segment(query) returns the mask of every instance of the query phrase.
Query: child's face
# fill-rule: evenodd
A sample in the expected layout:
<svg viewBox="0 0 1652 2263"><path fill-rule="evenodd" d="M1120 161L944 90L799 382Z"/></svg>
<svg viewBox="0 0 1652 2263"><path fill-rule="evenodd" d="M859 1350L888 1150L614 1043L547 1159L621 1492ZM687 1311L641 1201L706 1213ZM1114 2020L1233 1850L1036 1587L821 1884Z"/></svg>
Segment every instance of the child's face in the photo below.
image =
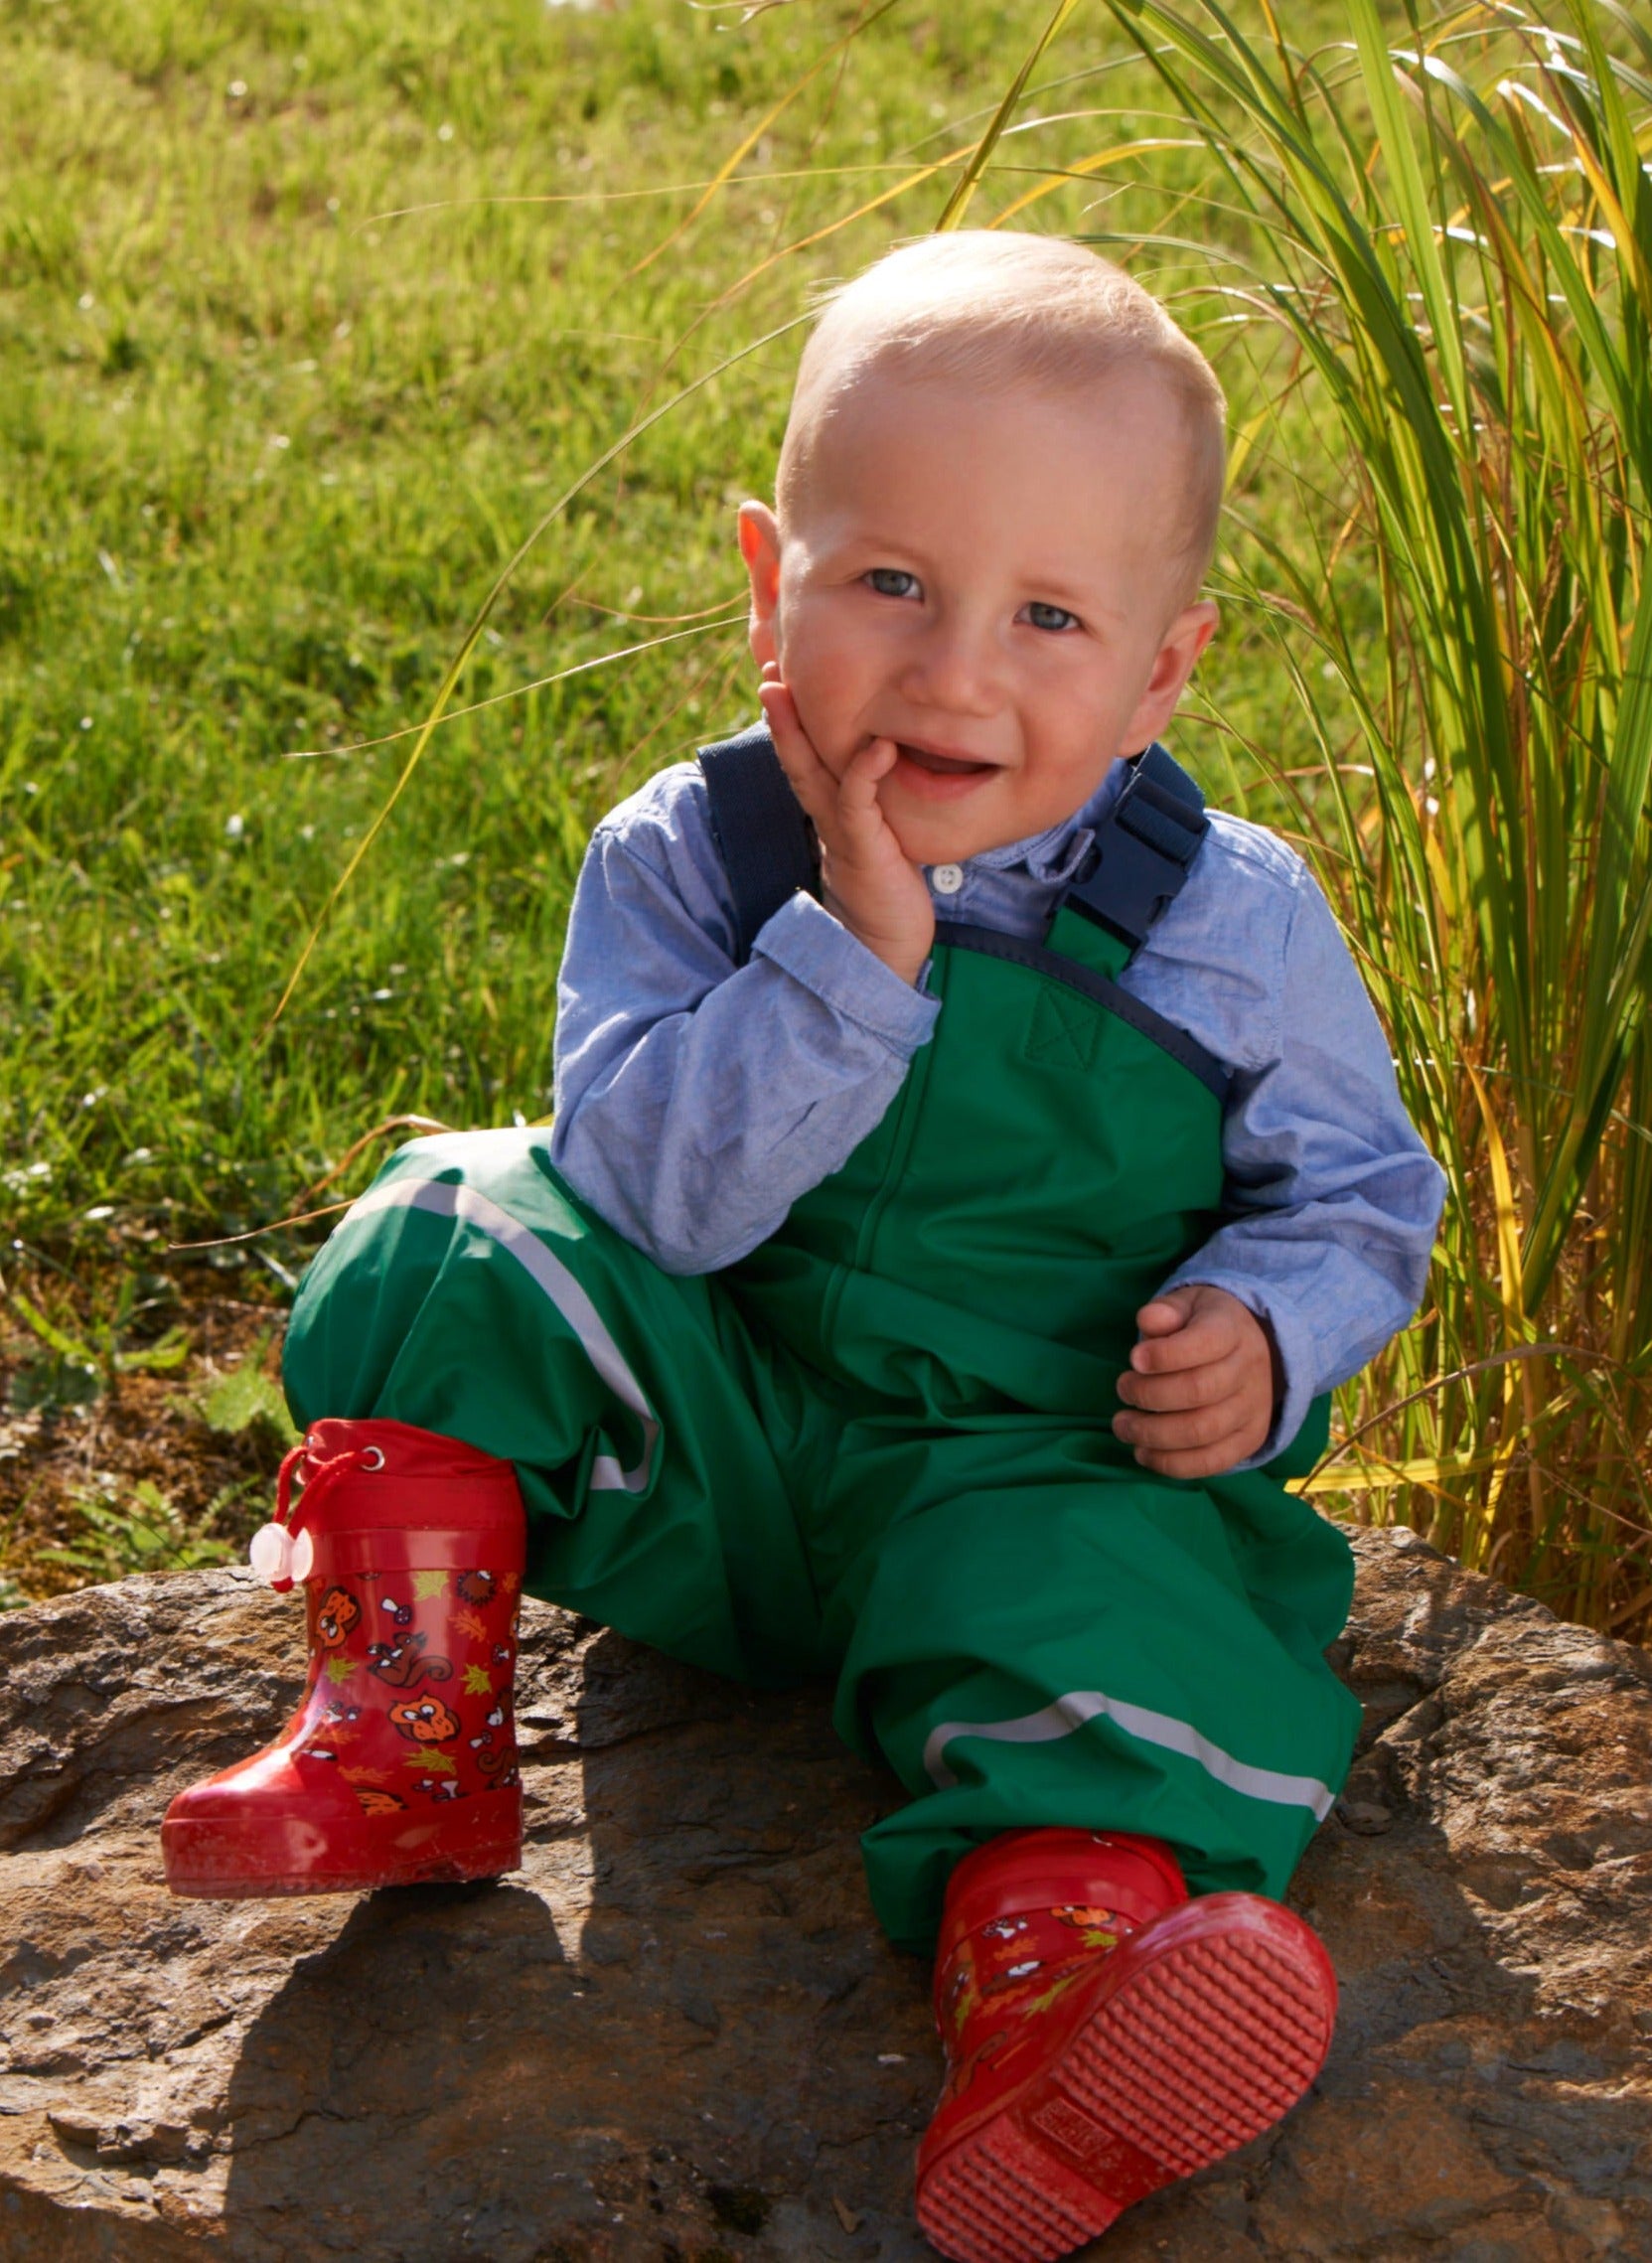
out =
<svg viewBox="0 0 1652 2263"><path fill-rule="evenodd" d="M1138 372L1114 378L1098 408L1028 383L982 396L961 382L865 377L824 427L786 527L756 503L741 511L741 541L753 587L752 650L760 663L775 661L816 750L835 776L874 737L894 739L900 754L878 789L882 811L907 856L921 865L956 860L1040 832L1079 809L1119 755L1139 752L1163 727L1217 620L1213 603L1175 609L1166 549L1182 520L1177 497L1184 456L1174 409Z"/></svg>

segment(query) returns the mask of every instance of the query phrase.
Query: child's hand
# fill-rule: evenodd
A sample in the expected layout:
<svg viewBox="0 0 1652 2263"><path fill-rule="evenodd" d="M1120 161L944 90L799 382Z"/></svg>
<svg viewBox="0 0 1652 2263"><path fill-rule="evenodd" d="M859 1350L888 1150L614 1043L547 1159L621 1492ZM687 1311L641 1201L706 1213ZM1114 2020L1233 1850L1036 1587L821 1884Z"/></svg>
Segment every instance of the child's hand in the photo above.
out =
<svg viewBox="0 0 1652 2263"><path fill-rule="evenodd" d="M1257 1451L1268 1436L1282 1382L1272 1334L1238 1297L1214 1285L1194 1283L1174 1289L1148 1302L1136 1314L1139 1336L1117 1390L1127 1410L1114 1418L1114 1434L1135 1449L1136 1460L1156 1472L1188 1480L1223 1472Z"/></svg>
<svg viewBox="0 0 1652 2263"><path fill-rule="evenodd" d="M824 902L834 917L905 981L914 983L934 944L935 919L929 893L919 868L906 857L878 803L877 786L897 758L893 741L877 739L850 759L840 778L832 776L804 731L791 696L771 663L765 667L759 694L779 758L801 806L813 822L821 842Z"/></svg>

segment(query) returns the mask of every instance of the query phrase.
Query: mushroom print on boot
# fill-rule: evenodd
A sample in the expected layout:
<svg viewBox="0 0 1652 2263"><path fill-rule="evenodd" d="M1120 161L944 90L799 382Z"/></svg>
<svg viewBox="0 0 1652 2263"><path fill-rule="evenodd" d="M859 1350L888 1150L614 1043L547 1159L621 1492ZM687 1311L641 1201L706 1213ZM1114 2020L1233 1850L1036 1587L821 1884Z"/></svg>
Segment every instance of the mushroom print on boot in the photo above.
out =
<svg viewBox="0 0 1652 2263"><path fill-rule="evenodd" d="M494 1877L520 1864L521 1788L512 1710L515 1630L526 1545L524 1512L512 1464L412 1427L386 1421L318 1422L282 1466L273 1541L254 1561L289 1566L305 1589L310 1659L298 1710L274 1743L178 1796L163 1823L163 1852L173 1891L207 1897L249 1897Z"/></svg>

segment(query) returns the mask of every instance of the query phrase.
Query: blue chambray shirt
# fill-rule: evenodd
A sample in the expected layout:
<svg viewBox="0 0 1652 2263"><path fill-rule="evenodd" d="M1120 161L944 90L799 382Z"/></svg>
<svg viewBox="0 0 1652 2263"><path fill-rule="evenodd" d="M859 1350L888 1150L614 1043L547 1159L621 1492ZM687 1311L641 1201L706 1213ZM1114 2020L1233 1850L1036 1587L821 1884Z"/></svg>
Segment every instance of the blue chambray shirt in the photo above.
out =
<svg viewBox="0 0 1652 2263"><path fill-rule="evenodd" d="M673 1274L706 1273L731 1265L779 1229L794 1201L836 1169L882 1119L942 1003L903 981L816 901L799 892L763 926L747 966L736 970L734 912L696 763L667 769L600 822L578 879L558 984L552 1157L570 1185L624 1236ZM1270 1458L1293 1437L1313 1397L1357 1372L1418 1308L1445 1184L1402 1108L1387 1042L1327 904L1300 857L1264 829L1215 812L1185 885L1121 979L1124 987L1193 1036L1235 1073L1222 1129L1228 1220L1162 1286L1207 1282L1230 1291L1273 1327L1285 1383L1274 1430L1248 1466ZM1120 761L1072 819L1036 836L926 872L938 916L1036 940L1128 773Z"/></svg>

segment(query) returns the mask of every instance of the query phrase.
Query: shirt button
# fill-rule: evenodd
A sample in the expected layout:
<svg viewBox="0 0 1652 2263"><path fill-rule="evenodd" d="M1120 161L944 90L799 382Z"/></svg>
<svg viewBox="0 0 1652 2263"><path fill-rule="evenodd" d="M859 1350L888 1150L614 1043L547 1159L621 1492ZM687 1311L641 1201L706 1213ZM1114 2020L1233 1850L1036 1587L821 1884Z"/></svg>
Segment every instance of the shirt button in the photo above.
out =
<svg viewBox="0 0 1652 2263"><path fill-rule="evenodd" d="M958 895L964 884L964 870L958 863L943 863L932 868L931 881L936 893L948 897Z"/></svg>

